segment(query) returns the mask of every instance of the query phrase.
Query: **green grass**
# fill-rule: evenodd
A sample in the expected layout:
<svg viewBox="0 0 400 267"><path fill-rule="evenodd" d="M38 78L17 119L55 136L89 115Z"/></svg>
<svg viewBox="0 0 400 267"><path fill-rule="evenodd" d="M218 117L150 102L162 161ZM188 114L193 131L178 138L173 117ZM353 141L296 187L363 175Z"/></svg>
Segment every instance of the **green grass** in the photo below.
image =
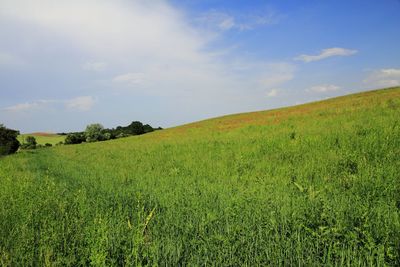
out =
<svg viewBox="0 0 400 267"><path fill-rule="evenodd" d="M195 266L199 265L236 266L400 266L400 87L362 93L284 109L226 116L143 135L104 142L56 147L43 150L26 151L0 159L0 266L27 266L38 265L71 266L86 265L105 266L126 265Z"/></svg>
<svg viewBox="0 0 400 267"><path fill-rule="evenodd" d="M40 133L33 133L31 134L22 134L18 136L18 140L19 140L21 144L25 142L25 138L28 136L32 136L36 138L37 144L45 145L47 143L54 145L60 142L64 142L66 136L54 134Z"/></svg>

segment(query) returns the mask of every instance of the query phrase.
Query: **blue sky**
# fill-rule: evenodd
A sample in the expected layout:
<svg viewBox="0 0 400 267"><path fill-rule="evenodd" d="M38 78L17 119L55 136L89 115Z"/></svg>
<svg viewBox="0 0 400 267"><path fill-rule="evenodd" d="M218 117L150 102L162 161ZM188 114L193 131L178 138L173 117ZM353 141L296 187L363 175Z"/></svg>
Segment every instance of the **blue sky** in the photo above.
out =
<svg viewBox="0 0 400 267"><path fill-rule="evenodd" d="M47 0L0 0L0 123L23 132L46 131L56 132L83 130L88 123L101 122L106 128L129 124L132 120L139 120L154 126L168 127L221 115L287 106L370 89L400 85L400 0L366 1L259 1L177 0L165 1Z"/></svg>

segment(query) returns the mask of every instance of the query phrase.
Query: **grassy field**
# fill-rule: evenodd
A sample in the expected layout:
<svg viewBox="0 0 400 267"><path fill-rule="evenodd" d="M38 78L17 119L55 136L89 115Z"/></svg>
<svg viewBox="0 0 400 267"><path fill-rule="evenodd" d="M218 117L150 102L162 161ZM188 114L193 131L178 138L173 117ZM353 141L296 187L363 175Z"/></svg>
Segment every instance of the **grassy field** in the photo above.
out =
<svg viewBox="0 0 400 267"><path fill-rule="evenodd" d="M400 264L400 87L362 93L294 107L222 117L133 137L98 143L64 146L24 152L0 159L0 266L76 266L80 265L109 266L121 265L198 266L396 266Z"/></svg>
<svg viewBox="0 0 400 267"><path fill-rule="evenodd" d="M65 136L61 135L54 134L48 133L32 133L30 134L22 134L18 136L18 141L19 139L20 143L24 143L27 136L32 136L36 138L37 144L45 145L47 143L54 145L65 140Z"/></svg>

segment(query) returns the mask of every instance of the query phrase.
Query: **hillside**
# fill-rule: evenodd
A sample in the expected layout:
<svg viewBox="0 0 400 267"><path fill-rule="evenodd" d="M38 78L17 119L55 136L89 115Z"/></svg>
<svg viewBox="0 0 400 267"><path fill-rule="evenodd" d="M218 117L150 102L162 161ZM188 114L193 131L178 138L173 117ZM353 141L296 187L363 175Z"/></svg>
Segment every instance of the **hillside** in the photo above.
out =
<svg viewBox="0 0 400 267"><path fill-rule="evenodd" d="M226 116L180 126L143 135L103 142L64 146L25 152L0 159L0 265L21 266L54 264L59 265L148 265L191 266L204 265L227 266L323 266L350 265L369 266L400 265L400 87L355 94L287 108Z"/></svg>

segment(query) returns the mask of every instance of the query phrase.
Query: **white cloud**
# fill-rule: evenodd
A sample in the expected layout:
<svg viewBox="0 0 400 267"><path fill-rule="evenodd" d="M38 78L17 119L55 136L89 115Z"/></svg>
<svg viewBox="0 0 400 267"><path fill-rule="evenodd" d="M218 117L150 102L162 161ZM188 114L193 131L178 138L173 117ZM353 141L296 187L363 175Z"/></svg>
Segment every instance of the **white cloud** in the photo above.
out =
<svg viewBox="0 0 400 267"><path fill-rule="evenodd" d="M35 110L42 108L43 108L50 103L56 102L53 100L37 100L37 101L22 103L17 104L7 107L3 108L4 111L11 112L23 112Z"/></svg>
<svg viewBox="0 0 400 267"><path fill-rule="evenodd" d="M17 112L28 111L38 107L39 105L40 104L33 102L35 103L22 103L7 107L2 110L12 112Z"/></svg>
<svg viewBox="0 0 400 267"><path fill-rule="evenodd" d="M106 69L107 65L105 62L100 62L90 61L92 62L87 62L82 65L83 70L92 71L98 72L103 71Z"/></svg>
<svg viewBox="0 0 400 267"><path fill-rule="evenodd" d="M80 111L87 111L91 109L95 103L95 99L91 96L81 96L79 97L78 97L65 101L65 104L68 109Z"/></svg>
<svg viewBox="0 0 400 267"><path fill-rule="evenodd" d="M52 100L48 99L32 101L33 102L20 103L7 107L3 108L4 111L14 113L25 112L29 112L37 110L46 110L50 107L56 107L59 105L64 105L68 109L82 111L87 111L91 109L95 103L95 99L91 96L80 96L75 98L64 100L56 100L52 99Z"/></svg>
<svg viewBox="0 0 400 267"><path fill-rule="evenodd" d="M326 48L328 49L324 49L317 55L306 55L304 54L296 57L295 60L302 61L308 63L308 62L317 61L331 57L336 56L348 56L356 54L359 51L355 50L348 49L342 48Z"/></svg>
<svg viewBox="0 0 400 267"><path fill-rule="evenodd" d="M271 89L271 90L267 92L266 96L269 97L273 97L277 96L278 92L278 90L276 89Z"/></svg>
<svg viewBox="0 0 400 267"><path fill-rule="evenodd" d="M322 93L330 92L335 91L336 91L340 89L340 87L335 85L329 84L323 84L321 85L317 85L310 88L306 90L309 92Z"/></svg>
<svg viewBox="0 0 400 267"><path fill-rule="evenodd" d="M128 97L140 97L144 94L157 97L168 110L163 114L152 115L157 112L143 112L144 118L158 119L165 125L189 121L208 116L265 108L265 95L267 91L278 87L294 78L294 67L287 63L271 63L256 59L240 58L231 51L222 55L213 50L214 41L221 36L221 32L229 29L240 30L251 29L259 25L275 24L279 18L273 13L259 16L251 15L238 16L222 15L220 19L216 19L214 27L197 27L190 23L182 12L163 0L152 1L140 0L134 1L112 0L60 0L56 3L52 0L1 0L0 17L15 28L22 29L21 35L34 29L34 34L29 35L29 48L37 59L54 56L54 51L59 51L60 58L48 68L57 68L56 73L66 73L65 77L70 77L70 66L79 66L88 71L103 71L103 80L94 82L88 73L81 74L71 87L65 85L63 79L54 78L50 86L41 90L41 95L53 95L56 87L59 95L70 95L79 90L78 95L92 95L68 100L59 100L58 105L67 109L88 110L94 105L96 99L109 99L98 108L123 109L127 115L137 110L130 105L120 105ZM44 76L47 72L47 65L40 70ZM124 89L128 87L136 89L115 91L110 89ZM106 90L98 90L99 86Z"/></svg>
<svg viewBox="0 0 400 267"><path fill-rule="evenodd" d="M142 73L125 73L127 74L122 74L117 76L113 78L113 81L119 83L124 83L134 85L140 84L144 82L144 74Z"/></svg>
<svg viewBox="0 0 400 267"><path fill-rule="evenodd" d="M2 0L2 6L0 14L3 18L8 18L29 24L35 25L69 39L72 44L76 44L85 48L87 53L102 55L112 59L116 57L120 59L131 58L137 55L137 59L148 57L169 58L174 57L183 59L187 58L192 59L197 56L194 50L200 48L204 41L202 37L182 22L182 15L165 1L120 1L91 0L83 1L74 0L68 1L59 1L55 4L53 0L39 0L35 1L23 0Z"/></svg>
<svg viewBox="0 0 400 267"><path fill-rule="evenodd" d="M364 81L364 83L368 84L374 87L389 87L400 86L400 69L390 68L386 69L382 69L374 71L371 73L369 75Z"/></svg>
<svg viewBox="0 0 400 267"><path fill-rule="evenodd" d="M232 17L228 17L224 19L218 24L218 27L223 30L228 30L235 26L234 18Z"/></svg>

